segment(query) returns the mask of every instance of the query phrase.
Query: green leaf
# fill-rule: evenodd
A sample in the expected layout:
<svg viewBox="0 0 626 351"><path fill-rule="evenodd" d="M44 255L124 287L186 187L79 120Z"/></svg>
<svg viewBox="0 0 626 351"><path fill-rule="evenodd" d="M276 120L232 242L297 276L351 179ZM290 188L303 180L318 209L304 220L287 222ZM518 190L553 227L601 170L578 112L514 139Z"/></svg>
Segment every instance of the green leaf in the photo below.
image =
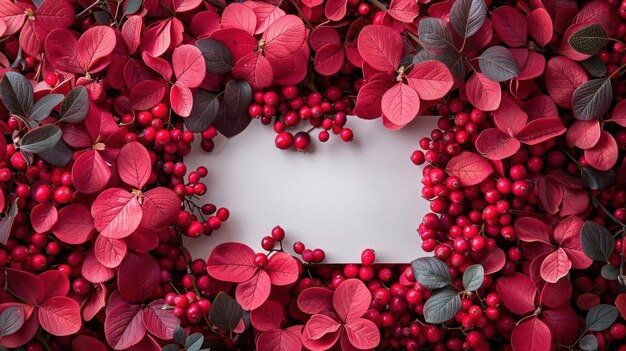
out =
<svg viewBox="0 0 626 351"><path fill-rule="evenodd" d="M598 78L603 77L607 74L607 70L606 66L598 56L592 56L586 60L579 62L591 76Z"/></svg>
<svg viewBox="0 0 626 351"><path fill-rule="evenodd" d="M37 154L50 149L61 139L62 133L61 129L55 125L46 125L27 132L20 140L20 148L25 151Z"/></svg>
<svg viewBox="0 0 626 351"><path fill-rule="evenodd" d="M218 41L210 38L203 38L205 39L198 40L195 45L200 49L204 58L206 65L206 72L221 74L231 71L234 66L234 61L230 51L225 45Z"/></svg>
<svg viewBox="0 0 626 351"><path fill-rule="evenodd" d="M602 117L608 110L612 101L612 87L611 80L607 78L600 78L591 80L580 85L574 92L572 98L572 102L574 117L580 120L596 120Z"/></svg>
<svg viewBox="0 0 626 351"><path fill-rule="evenodd" d="M174 344L169 344L164 347L163 347L161 351L180 351L180 347Z"/></svg>
<svg viewBox="0 0 626 351"><path fill-rule="evenodd" d="M601 269L601 274L605 279L610 280L617 280L619 276L619 268L613 266L608 263L604 264Z"/></svg>
<svg viewBox="0 0 626 351"><path fill-rule="evenodd" d="M99 10L98 11L94 11L92 15L93 15L94 18L96 23L100 25L109 26L111 23L112 18L108 11Z"/></svg>
<svg viewBox="0 0 626 351"><path fill-rule="evenodd" d="M436 324L440 324L452 319L461 308L461 300L458 294L451 289L445 289L433 293L429 299L426 302L423 309L424 316L427 323Z"/></svg>
<svg viewBox="0 0 626 351"><path fill-rule="evenodd" d="M604 226L592 221L586 221L581 228L580 237L581 246L585 254L592 259L606 262L613 252L615 245L615 240L609 231Z"/></svg>
<svg viewBox="0 0 626 351"><path fill-rule="evenodd" d="M479 289L483 282L484 276L484 268L479 264L475 264L470 266L464 271L462 279L463 284L465 291L475 291Z"/></svg>
<svg viewBox="0 0 626 351"><path fill-rule="evenodd" d="M64 100L64 96L61 94L49 94L39 99L35 104L31 113L29 117L37 121L41 121L49 116L53 109L60 103Z"/></svg>
<svg viewBox="0 0 626 351"><path fill-rule="evenodd" d="M131 15L137 12L141 7L143 3L143 0L128 0L124 6L124 15Z"/></svg>
<svg viewBox="0 0 626 351"><path fill-rule="evenodd" d="M483 52L479 58L479 65L482 72L488 79L499 82L503 82L519 75L519 67L515 59L508 49L502 46L492 46Z"/></svg>
<svg viewBox="0 0 626 351"><path fill-rule="evenodd" d="M90 106L90 102L87 89L83 86L77 86L68 93L67 96L61 105L60 112L60 120L69 123L77 123L83 121L87 116Z"/></svg>
<svg viewBox="0 0 626 351"><path fill-rule="evenodd" d="M252 100L252 89L248 82L243 80L233 80L227 82L224 93L223 108L223 112L220 111L214 125L220 133L229 138L238 134L244 130L251 123L251 118L247 112L247 108Z"/></svg>
<svg viewBox="0 0 626 351"><path fill-rule="evenodd" d="M462 38L468 38L475 34L482 26L485 21L487 14L487 6L484 0L455 0L450 11L450 21L452 26L458 35Z"/></svg>
<svg viewBox="0 0 626 351"><path fill-rule="evenodd" d="M26 118L30 116L33 106L33 89L28 79L16 72L6 72L3 78L0 82L0 98L6 107L10 114Z"/></svg>
<svg viewBox="0 0 626 351"><path fill-rule="evenodd" d="M591 167L583 167L581 170L581 176L582 182L585 187L589 189L596 190L602 190L607 188L611 186L615 183L616 177L615 171L611 169L604 171L598 171Z"/></svg>
<svg viewBox="0 0 626 351"><path fill-rule="evenodd" d="M57 143L50 148L45 150L38 153L38 156L50 164L59 167L63 167L72 159L73 151L63 140L59 140Z"/></svg>
<svg viewBox="0 0 626 351"><path fill-rule="evenodd" d="M0 314L0 338L11 335L15 333L23 326L25 319L25 314L23 308L16 306L10 306L3 310Z"/></svg>
<svg viewBox="0 0 626 351"><path fill-rule="evenodd" d="M185 344L185 350L188 351L199 351L201 348L204 341L204 337L201 333L196 333L191 335L186 339Z"/></svg>
<svg viewBox="0 0 626 351"><path fill-rule="evenodd" d="M430 290L442 288L452 284L451 276L447 265L436 257L425 257L414 260L411 264L416 280L425 288Z"/></svg>
<svg viewBox="0 0 626 351"><path fill-rule="evenodd" d="M579 347L584 351L596 351L598 348L598 342L596 336L593 334L588 334L584 336L583 336L579 342Z"/></svg>
<svg viewBox="0 0 626 351"><path fill-rule="evenodd" d="M218 115L219 109L219 100L216 95L211 93L201 91L193 95L193 106L189 117L184 119L185 126L192 132L197 133L203 132L205 130L214 122Z"/></svg>
<svg viewBox="0 0 626 351"><path fill-rule="evenodd" d="M451 49L456 50L455 43L447 22L441 19L433 17L428 17L420 20L418 27L418 35L422 44L425 49L433 51L449 50Z"/></svg>
<svg viewBox="0 0 626 351"><path fill-rule="evenodd" d="M595 55L601 51L606 45L608 41L608 36L600 24L594 23L580 29L573 33L568 40L571 47L575 50L583 54L590 55Z"/></svg>
<svg viewBox="0 0 626 351"><path fill-rule="evenodd" d="M18 212L18 208L17 204L18 198L16 198L12 204L8 212L7 216L0 220L0 244L5 245L7 242L10 236L15 218Z"/></svg>
<svg viewBox="0 0 626 351"><path fill-rule="evenodd" d="M174 331L173 338L176 343L180 344L184 344L187 337L187 333L186 333L185 329L179 326Z"/></svg>
<svg viewBox="0 0 626 351"><path fill-rule="evenodd" d="M213 302L209 317L215 326L220 329L231 331L237 326L242 316L242 308L237 301L224 292L220 292Z"/></svg>
<svg viewBox="0 0 626 351"><path fill-rule="evenodd" d="M592 331L602 331L607 329L615 322L619 315L619 312L615 306L607 304L600 304L593 307L588 313L586 317L586 329Z"/></svg>

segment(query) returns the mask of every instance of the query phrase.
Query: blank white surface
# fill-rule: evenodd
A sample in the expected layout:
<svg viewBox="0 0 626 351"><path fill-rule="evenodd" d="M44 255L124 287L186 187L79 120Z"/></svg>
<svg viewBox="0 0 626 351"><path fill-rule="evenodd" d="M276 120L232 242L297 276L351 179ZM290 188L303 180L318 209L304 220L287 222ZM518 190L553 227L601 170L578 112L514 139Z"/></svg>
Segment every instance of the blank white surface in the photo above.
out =
<svg viewBox="0 0 626 351"><path fill-rule="evenodd" d="M209 237L187 240L186 244L194 258L207 258L213 247L224 242L233 241L245 243L257 251L261 251L260 242L276 224L282 226L287 233L283 246L290 252L294 242L301 241L309 248L323 248L326 253L326 263L360 262L360 252L369 246L377 251L377 262L393 263L406 262L425 255L420 246L420 239L416 229L422 216L428 211L428 202L420 197L421 168L411 164L410 155L418 146L419 138L429 135L437 120L431 117L419 118L402 130L393 132L383 128L380 120L368 121L349 116L347 126L354 130L355 140L350 143L343 143L338 136L332 134L330 142L322 143L317 140L318 130L312 131L312 149L306 153L280 150L274 146L275 133L271 126L262 126L257 119L241 134L231 139L217 137L215 150L209 154L202 152L198 144L184 160L190 170L204 164L209 170L206 180L208 191L201 201L227 207L232 215L221 228Z"/></svg>

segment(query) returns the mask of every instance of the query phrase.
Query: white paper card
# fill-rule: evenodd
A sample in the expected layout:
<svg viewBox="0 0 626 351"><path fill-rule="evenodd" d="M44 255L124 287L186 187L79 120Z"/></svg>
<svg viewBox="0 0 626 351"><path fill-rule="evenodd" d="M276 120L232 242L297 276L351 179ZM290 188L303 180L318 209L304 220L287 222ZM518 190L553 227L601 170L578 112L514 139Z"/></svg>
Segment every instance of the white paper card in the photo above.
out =
<svg viewBox="0 0 626 351"><path fill-rule="evenodd" d="M416 167L410 160L410 155L418 146L419 139L428 134L436 124L436 118L422 117L399 131L390 131L383 128L380 120L366 121L350 116L347 126L354 130L355 140L350 143L343 143L338 136L332 135L330 141L323 143L316 141L318 130L312 131L312 150L306 153L278 150L274 144L275 133L271 126L262 126L256 120L241 134L231 139L217 137L215 150L208 154L201 151L198 140L185 160L189 170L204 164L209 170L206 180L208 191L201 201L227 207L232 215L221 228L209 237L187 240L186 244L194 258L207 258L213 247L223 242L234 241L244 243L261 252L260 241L277 224L287 231L283 247L290 252L294 242L301 241L309 248L323 248L326 253L326 263L360 262L360 254L364 248L370 247L376 250L378 263L408 262L425 254L420 247L421 240L416 230L421 218L429 210L429 203L420 196L421 167Z"/></svg>

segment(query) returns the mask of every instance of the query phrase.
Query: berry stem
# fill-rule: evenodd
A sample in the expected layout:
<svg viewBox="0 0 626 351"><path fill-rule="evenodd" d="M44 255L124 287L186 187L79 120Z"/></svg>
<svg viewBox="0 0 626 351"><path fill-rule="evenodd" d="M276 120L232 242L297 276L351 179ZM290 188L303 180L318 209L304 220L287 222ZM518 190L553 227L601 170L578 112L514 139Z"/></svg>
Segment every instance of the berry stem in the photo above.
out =
<svg viewBox="0 0 626 351"><path fill-rule="evenodd" d="M87 13L92 9L95 7L100 5L101 1L102 0L98 0L90 5L82 11L75 16L76 18L80 18L81 17Z"/></svg>

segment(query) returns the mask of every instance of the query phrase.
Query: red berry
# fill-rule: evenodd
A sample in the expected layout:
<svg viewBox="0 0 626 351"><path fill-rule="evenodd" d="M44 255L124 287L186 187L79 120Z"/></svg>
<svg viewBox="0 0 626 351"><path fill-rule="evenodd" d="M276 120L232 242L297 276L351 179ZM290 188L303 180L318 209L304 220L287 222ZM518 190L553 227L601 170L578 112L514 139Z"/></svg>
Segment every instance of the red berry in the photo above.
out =
<svg viewBox="0 0 626 351"><path fill-rule="evenodd" d="M340 136L343 141L348 142L352 141L353 139L353 133L351 129L347 128L343 128L340 133Z"/></svg>
<svg viewBox="0 0 626 351"><path fill-rule="evenodd" d="M46 73L44 80L47 84L54 87L55 86L56 86L59 80L58 76L56 73L52 72L47 72L49 73Z"/></svg>
<svg viewBox="0 0 626 351"><path fill-rule="evenodd" d="M303 253L305 249L305 245L301 242L298 241L293 244L293 249L296 254L301 254Z"/></svg>
<svg viewBox="0 0 626 351"><path fill-rule="evenodd" d="M265 266L268 262L268 258L266 254L264 253L257 253L254 258L254 264L260 267L261 267Z"/></svg>
<svg viewBox="0 0 626 351"><path fill-rule="evenodd" d="M375 251L369 248L368 248L364 250L363 249L361 256L361 263L366 266L372 266L375 260Z"/></svg>
<svg viewBox="0 0 626 351"><path fill-rule="evenodd" d="M294 145L297 151L304 151L308 149L310 145L311 141L310 135L306 132L300 132L296 133L294 139Z"/></svg>
<svg viewBox="0 0 626 351"><path fill-rule="evenodd" d="M275 145L280 149L284 150L289 149L292 145L294 141L294 139L293 135L289 132L281 132L276 136L275 141Z"/></svg>
<svg viewBox="0 0 626 351"><path fill-rule="evenodd" d="M275 245L275 240L273 237L269 236L266 236L262 239L261 244L262 248L265 250L269 251L273 249Z"/></svg>
<svg viewBox="0 0 626 351"><path fill-rule="evenodd" d="M285 232L283 228L279 226L276 226L272 229L271 234L272 238L276 240L276 241L280 241L284 240L285 236Z"/></svg>

